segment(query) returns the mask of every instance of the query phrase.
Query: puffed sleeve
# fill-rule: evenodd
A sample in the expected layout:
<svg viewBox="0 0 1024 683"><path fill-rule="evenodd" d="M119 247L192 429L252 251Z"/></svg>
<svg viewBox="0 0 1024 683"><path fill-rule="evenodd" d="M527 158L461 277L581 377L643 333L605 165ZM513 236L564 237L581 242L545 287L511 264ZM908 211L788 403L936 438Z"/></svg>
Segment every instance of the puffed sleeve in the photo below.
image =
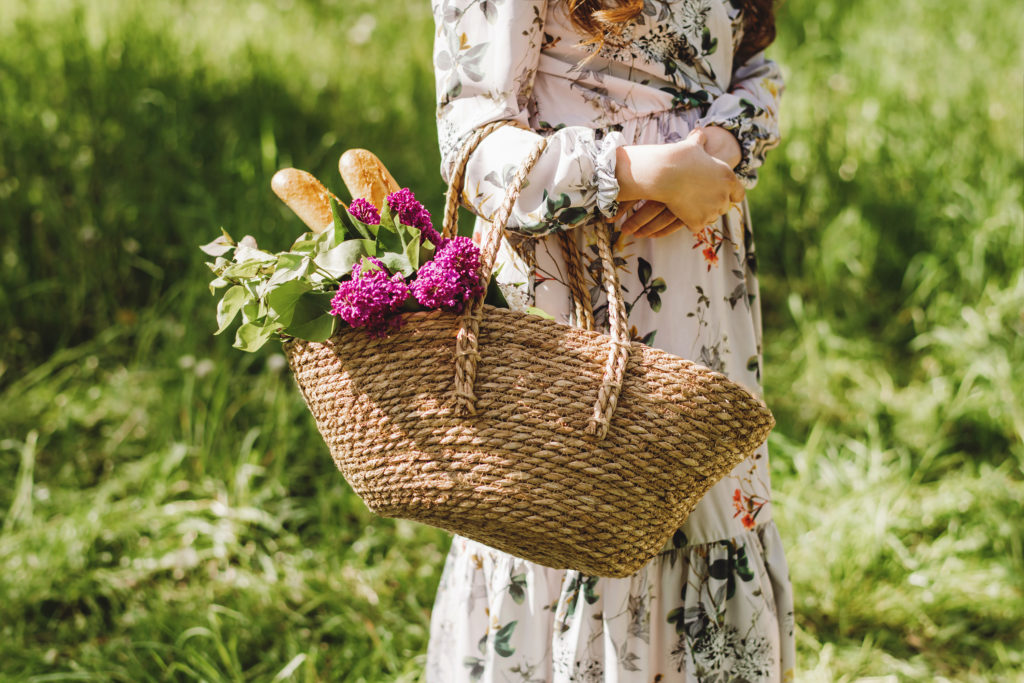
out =
<svg viewBox="0 0 1024 683"><path fill-rule="evenodd" d="M757 169L763 164L766 152L779 144L778 110L779 100L784 88L782 74L776 62L766 59L762 51L753 56L735 71L730 91L714 100L706 115L697 124L702 126L717 125L731 131L740 143L743 158L735 171L742 183L749 189L757 183Z"/></svg>
<svg viewBox="0 0 1024 683"><path fill-rule="evenodd" d="M442 160L440 172L447 183L463 142L477 127L493 121L510 119L530 127L528 108L544 33L544 18L549 0L431 0L435 22L434 62L436 82L438 135ZM568 126L548 134L548 146L535 165L515 205L508 227L536 236L575 226L594 214L615 215L619 188L615 175L616 149L626 142L620 132L601 133L585 126ZM466 171L464 199L480 216L491 217L505 196L505 188L515 171L540 139L539 133L506 125L485 138L473 154Z"/></svg>

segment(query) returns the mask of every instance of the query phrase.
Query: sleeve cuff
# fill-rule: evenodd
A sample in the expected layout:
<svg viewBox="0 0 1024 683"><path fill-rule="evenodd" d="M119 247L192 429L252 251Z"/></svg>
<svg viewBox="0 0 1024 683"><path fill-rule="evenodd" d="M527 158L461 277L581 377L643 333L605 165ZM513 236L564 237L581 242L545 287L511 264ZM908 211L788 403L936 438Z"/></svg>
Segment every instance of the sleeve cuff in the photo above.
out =
<svg viewBox="0 0 1024 683"><path fill-rule="evenodd" d="M709 118L699 121L698 126L717 126L729 131L733 134L739 144L741 152L741 160L734 169L736 176L747 189L751 189L757 184L757 168L760 164L754 163L757 144L757 140L753 130L754 125L751 119L739 116L720 119Z"/></svg>
<svg viewBox="0 0 1024 683"><path fill-rule="evenodd" d="M617 198L620 190L616 175L616 161L618 148L625 144L625 138L620 132L614 131L606 134L600 142L600 146L594 160L595 166L595 184L597 191L597 208L605 217L611 217L617 214L619 207Z"/></svg>

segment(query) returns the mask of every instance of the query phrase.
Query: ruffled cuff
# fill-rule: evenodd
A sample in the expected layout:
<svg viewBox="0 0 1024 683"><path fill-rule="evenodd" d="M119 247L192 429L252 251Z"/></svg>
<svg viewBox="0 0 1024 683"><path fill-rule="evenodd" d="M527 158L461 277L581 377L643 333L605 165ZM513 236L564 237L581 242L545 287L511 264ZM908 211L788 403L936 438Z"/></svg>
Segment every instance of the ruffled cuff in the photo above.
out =
<svg viewBox="0 0 1024 683"><path fill-rule="evenodd" d="M734 170L737 177L747 190L751 189L756 185L758 177L757 168L763 164L763 157L758 153L759 142L755 123L749 118L742 116L736 116L725 119L711 120L706 122L701 125L712 125L720 127L731 132L739 144L741 152L741 160Z"/></svg>
<svg viewBox="0 0 1024 683"><path fill-rule="evenodd" d="M705 116L697 121L698 126L718 126L733 133L741 148L741 160L734 170L738 178L747 190L753 188L757 181L757 169L763 165L766 152L777 145L779 141L777 121L773 113L759 104L751 97L741 96L734 93L727 93L717 98Z"/></svg>
<svg viewBox="0 0 1024 683"><path fill-rule="evenodd" d="M600 142L600 146L594 160L595 164L595 171L594 180L597 192L597 208L605 217L611 217L617 214L619 209L618 197L620 189L616 175L616 161L618 148L626 144L625 137L619 132L613 131L606 134Z"/></svg>

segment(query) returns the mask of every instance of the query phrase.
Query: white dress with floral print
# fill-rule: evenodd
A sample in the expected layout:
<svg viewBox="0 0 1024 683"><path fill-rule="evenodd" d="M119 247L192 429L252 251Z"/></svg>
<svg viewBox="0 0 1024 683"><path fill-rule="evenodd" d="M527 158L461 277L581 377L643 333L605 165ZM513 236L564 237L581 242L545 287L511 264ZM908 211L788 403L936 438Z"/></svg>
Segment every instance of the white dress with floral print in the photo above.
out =
<svg viewBox="0 0 1024 683"><path fill-rule="evenodd" d="M596 318L603 323L605 307L599 283L600 266L588 230L572 229L616 212L615 149L624 144L666 143L682 139L696 126L719 125L733 132L743 148L737 175L751 188L766 151L778 143L777 106L782 84L777 66L759 54L736 66L732 58L742 36L741 2L726 0L645 0L644 12L590 61L565 13L565 0L432 0L437 29L434 54L443 176L448 177L460 144L475 127L498 119L514 119L531 130L506 126L484 139L467 168L465 198L481 216L490 216L501 201L508 178L542 134L550 140L516 204L510 224L517 235L502 247L499 278L513 306L537 306L567 323L573 323L558 241L549 237L555 230L570 230L584 253ZM779 535L772 519L767 450L763 446L708 493L663 551L632 577L611 580L543 567L455 536L444 568L432 616L426 675L431 683L467 681L518 682L784 681L792 678L795 659L791 586ZM753 235L744 203L696 237L685 230L655 240L616 235L615 249L634 338L720 371L760 392L761 330Z"/></svg>

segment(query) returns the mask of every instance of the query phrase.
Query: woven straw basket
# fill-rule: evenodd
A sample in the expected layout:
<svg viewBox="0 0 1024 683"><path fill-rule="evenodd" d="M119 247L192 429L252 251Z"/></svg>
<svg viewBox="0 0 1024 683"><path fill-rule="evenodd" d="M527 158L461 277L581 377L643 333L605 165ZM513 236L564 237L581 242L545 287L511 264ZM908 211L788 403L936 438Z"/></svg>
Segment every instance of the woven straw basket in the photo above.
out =
<svg viewBox="0 0 1024 683"><path fill-rule="evenodd" d="M339 469L372 511L383 516L410 519L439 527L539 564L616 578L634 573L659 550L710 488L765 440L775 421L761 400L719 373L628 339L625 312L606 229L596 229L609 305L610 336L483 304L480 297L460 315L438 311L408 313L403 328L385 339L370 339L363 330L344 328L324 344L292 340L284 348L297 382ZM529 169L545 146L541 142L516 176L481 245L483 278L490 276L502 232ZM444 231L453 235L465 163L480 139L498 126L493 124L478 131L467 145L449 188ZM593 326L578 260L563 239L570 274L575 273L574 302L583 325Z"/></svg>

